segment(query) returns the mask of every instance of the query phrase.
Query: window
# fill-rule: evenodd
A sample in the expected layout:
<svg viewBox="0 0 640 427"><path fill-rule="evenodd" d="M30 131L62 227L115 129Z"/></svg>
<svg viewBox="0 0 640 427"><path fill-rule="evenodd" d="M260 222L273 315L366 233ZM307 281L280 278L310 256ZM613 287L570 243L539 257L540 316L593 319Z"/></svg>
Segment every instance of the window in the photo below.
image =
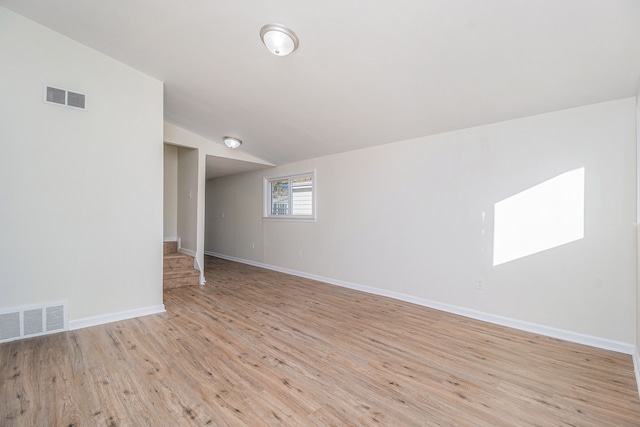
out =
<svg viewBox="0 0 640 427"><path fill-rule="evenodd" d="M309 172L295 175L265 178L265 186L264 190L265 198L265 218L277 218L307 220L315 220L315 172Z"/></svg>

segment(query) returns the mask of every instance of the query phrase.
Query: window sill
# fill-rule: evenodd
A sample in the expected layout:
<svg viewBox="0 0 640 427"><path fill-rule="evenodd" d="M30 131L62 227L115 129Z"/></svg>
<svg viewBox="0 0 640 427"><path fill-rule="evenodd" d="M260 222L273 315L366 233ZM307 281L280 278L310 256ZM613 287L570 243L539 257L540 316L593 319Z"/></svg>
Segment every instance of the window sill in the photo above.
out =
<svg viewBox="0 0 640 427"><path fill-rule="evenodd" d="M284 216L264 216L262 219L266 221L273 221L280 222L278 221L300 222L317 222L317 218L315 217L306 217Z"/></svg>

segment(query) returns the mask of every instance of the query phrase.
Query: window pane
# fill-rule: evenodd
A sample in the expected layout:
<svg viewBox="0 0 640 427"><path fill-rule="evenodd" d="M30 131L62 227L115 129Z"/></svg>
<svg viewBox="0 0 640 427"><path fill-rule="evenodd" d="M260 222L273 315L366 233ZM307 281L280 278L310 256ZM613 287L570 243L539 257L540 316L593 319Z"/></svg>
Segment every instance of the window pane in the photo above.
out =
<svg viewBox="0 0 640 427"><path fill-rule="evenodd" d="M287 179L281 180L271 181L271 215L289 215L289 180Z"/></svg>
<svg viewBox="0 0 640 427"><path fill-rule="evenodd" d="M315 221L315 195L314 191L315 181L315 172L304 172L297 174L292 174L288 176L270 177L264 177L264 212L265 218L272 217L270 218L288 219L295 221Z"/></svg>
<svg viewBox="0 0 640 427"><path fill-rule="evenodd" d="M312 200L313 182L311 176L303 177L292 179L292 215L313 215Z"/></svg>

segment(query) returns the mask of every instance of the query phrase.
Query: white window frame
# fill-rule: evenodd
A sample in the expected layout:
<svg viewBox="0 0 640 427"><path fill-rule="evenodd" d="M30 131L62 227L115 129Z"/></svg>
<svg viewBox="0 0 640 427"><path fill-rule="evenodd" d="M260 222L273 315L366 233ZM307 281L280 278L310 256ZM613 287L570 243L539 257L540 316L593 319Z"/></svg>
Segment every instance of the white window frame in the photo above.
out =
<svg viewBox="0 0 640 427"><path fill-rule="evenodd" d="M263 179L263 219L267 220L290 221L316 222L316 215L317 209L316 205L317 187L317 178L315 169L310 171L284 175L270 176L265 176ZM312 182L312 215L276 215L272 214L271 205L272 200L271 189L271 182L282 180L290 180L289 188L292 188L291 182L293 179L311 176Z"/></svg>

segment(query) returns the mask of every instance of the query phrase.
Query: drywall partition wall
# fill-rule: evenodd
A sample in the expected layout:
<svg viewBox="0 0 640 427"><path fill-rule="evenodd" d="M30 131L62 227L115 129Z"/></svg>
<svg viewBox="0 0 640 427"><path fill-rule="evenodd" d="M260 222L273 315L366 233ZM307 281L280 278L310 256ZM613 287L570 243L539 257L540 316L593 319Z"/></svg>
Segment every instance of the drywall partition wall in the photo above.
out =
<svg viewBox="0 0 640 427"><path fill-rule="evenodd" d="M233 159L256 164L268 166L272 166L271 164L260 159L249 155L240 150L233 150L228 148L221 143L216 143L201 136L188 131L170 123L164 122L164 138L165 142L182 147L197 149L198 153L197 172L197 197L196 232L196 255L197 261L200 266L204 266L205 218L206 158L208 155Z"/></svg>
<svg viewBox="0 0 640 427"><path fill-rule="evenodd" d="M640 394L640 254L640 223L636 225L637 232L636 241L637 245L636 250L636 322L636 335L635 348L633 356L635 374L637 386Z"/></svg>
<svg viewBox="0 0 640 427"><path fill-rule="evenodd" d="M181 249L193 256L195 256L197 248L197 226L198 194L198 150L189 148L177 147L178 158L177 179L177 233L181 243Z"/></svg>
<svg viewBox="0 0 640 427"><path fill-rule="evenodd" d="M164 184L163 188L164 198L163 208L164 218L164 241L176 241L178 235L177 228L177 222L178 172L178 147L164 143Z"/></svg>
<svg viewBox="0 0 640 427"><path fill-rule="evenodd" d="M242 247L242 243L235 242L236 232L240 231L235 224L235 214L241 210L238 206L236 184L240 177L254 177L254 174L240 174L229 177L224 177L207 180L206 184L205 201L205 253L217 253L219 248L227 248L227 255L238 257L238 248ZM246 194L246 200L255 198L255 188L250 188ZM246 223L251 225L261 225L261 221L255 219ZM262 254L257 254L247 259L262 260ZM254 235L246 236L248 244ZM241 199L245 199L241 194Z"/></svg>
<svg viewBox="0 0 640 427"><path fill-rule="evenodd" d="M206 190L206 241L205 253L224 253L232 257L249 260L260 261L264 260L263 246L262 195L262 174L268 174L274 169L268 168L262 173L246 173L208 180ZM229 252L218 252L222 248L228 248ZM255 193L257 188L261 189L259 193Z"/></svg>
<svg viewBox="0 0 640 427"><path fill-rule="evenodd" d="M213 234L223 237L213 242L210 252L331 279L337 282L371 287L388 294L394 294L477 312L620 343L627 350L635 339L635 102L629 98L406 141L282 166L262 173L250 173L209 182L217 199L230 201L225 218L211 224ZM493 213L495 204L564 173L584 167L584 238L495 266L493 262ZM316 169L317 190L317 223L261 220L262 177L310 170ZM263 249L259 252L246 250L252 242Z"/></svg>
<svg viewBox="0 0 640 427"><path fill-rule="evenodd" d="M0 7L0 61L2 65L0 119L0 256L0 308L37 304L68 299L70 323L72 327L162 310L162 241L163 83ZM42 87L46 84L87 94L87 111L44 103Z"/></svg>
<svg viewBox="0 0 640 427"><path fill-rule="evenodd" d="M636 259L636 335L634 361L637 385L640 392L640 79L637 86L636 102L636 188L637 199L636 216L637 240Z"/></svg>

